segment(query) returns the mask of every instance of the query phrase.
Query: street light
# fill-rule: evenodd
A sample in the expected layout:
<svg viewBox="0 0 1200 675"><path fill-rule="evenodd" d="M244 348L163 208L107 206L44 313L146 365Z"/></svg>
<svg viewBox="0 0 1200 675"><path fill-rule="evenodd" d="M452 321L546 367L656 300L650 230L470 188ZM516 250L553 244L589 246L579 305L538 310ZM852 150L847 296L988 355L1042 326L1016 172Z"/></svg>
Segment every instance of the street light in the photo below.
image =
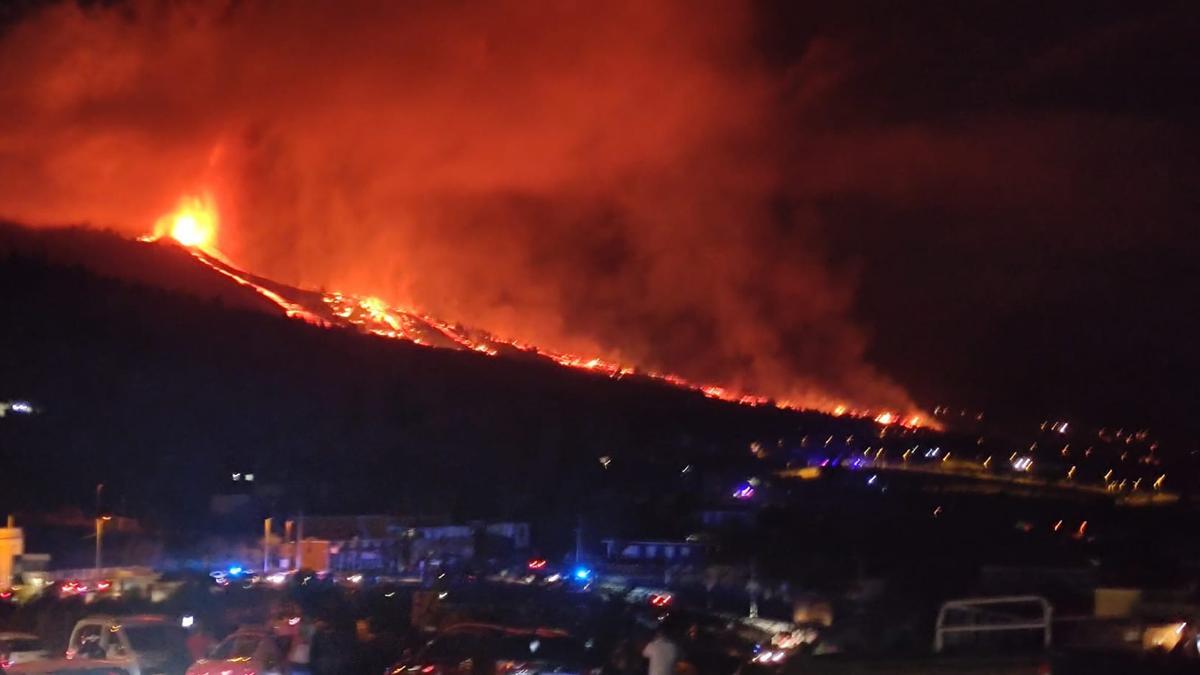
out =
<svg viewBox="0 0 1200 675"><path fill-rule="evenodd" d="M264 519L263 548L263 565L262 567L264 575L269 571L270 551L270 542L272 526L272 518L268 517Z"/></svg>
<svg viewBox="0 0 1200 675"><path fill-rule="evenodd" d="M102 565L102 553L103 531L104 523L112 519L111 515L96 516L95 523L95 537L96 541L95 552L95 567L97 578L99 578Z"/></svg>

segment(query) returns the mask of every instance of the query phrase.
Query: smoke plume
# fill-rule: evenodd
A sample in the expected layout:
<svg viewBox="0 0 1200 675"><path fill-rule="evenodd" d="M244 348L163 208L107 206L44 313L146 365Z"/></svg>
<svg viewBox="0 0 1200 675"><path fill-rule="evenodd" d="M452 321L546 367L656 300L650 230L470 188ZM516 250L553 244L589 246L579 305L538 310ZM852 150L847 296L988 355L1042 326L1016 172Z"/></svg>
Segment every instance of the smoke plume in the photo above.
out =
<svg viewBox="0 0 1200 675"><path fill-rule="evenodd" d="M222 211L219 247L240 266L279 281L373 295L555 350L599 354L627 363L814 405L911 406L907 395L865 361L866 340L850 318L854 280L827 260L814 236L813 210L783 205L798 181L780 143L809 84L817 96L824 72L819 61L782 76L765 63L755 44L754 17L738 3L480 3L452 2L282 2L54 4L32 11L4 31L0 44L0 215L33 224L87 223L138 236L184 195L211 191Z"/></svg>

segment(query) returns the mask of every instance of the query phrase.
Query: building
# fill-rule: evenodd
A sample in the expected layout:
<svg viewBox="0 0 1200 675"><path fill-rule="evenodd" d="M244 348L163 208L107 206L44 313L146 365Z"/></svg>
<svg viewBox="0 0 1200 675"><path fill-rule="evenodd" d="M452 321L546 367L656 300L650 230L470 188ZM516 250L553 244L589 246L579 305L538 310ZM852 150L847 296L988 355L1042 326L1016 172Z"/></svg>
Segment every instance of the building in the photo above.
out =
<svg viewBox="0 0 1200 675"><path fill-rule="evenodd" d="M529 524L516 522L452 524L433 519L406 518L382 515L356 516L311 516L303 518L302 529L303 538L328 542L328 568L334 571L357 571L384 574L398 573L426 562L469 559L477 557L503 557L528 548L530 541Z"/></svg>
<svg viewBox="0 0 1200 675"><path fill-rule="evenodd" d="M658 540L632 541L607 539L603 541L606 551L606 557L610 562L648 563L668 565L701 564L709 553L710 545L701 541L678 541Z"/></svg>
<svg viewBox="0 0 1200 675"><path fill-rule="evenodd" d="M0 588L6 589L12 587L14 567L15 562L24 554L24 534L22 529L11 525L11 518L10 525L6 527L0 528Z"/></svg>

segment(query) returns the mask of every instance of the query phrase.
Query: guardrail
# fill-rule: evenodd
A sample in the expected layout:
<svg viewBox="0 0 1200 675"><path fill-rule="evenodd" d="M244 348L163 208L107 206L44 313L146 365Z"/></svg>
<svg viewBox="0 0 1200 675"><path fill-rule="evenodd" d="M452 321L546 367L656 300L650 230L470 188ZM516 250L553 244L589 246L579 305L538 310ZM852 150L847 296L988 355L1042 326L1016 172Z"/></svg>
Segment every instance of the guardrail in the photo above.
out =
<svg viewBox="0 0 1200 675"><path fill-rule="evenodd" d="M1040 596L998 596L996 597L967 598L948 601L942 605L939 611L936 625L933 649L934 653L942 653L945 647L945 635L952 634L1012 631L1024 631L1039 630L1043 632L1042 642L1045 647L1051 646L1053 608L1046 599ZM1022 604L1037 604L1041 611L1041 619L1037 621L1010 621L991 623L979 623L947 625L947 615L956 610L961 610L981 614L985 608L1001 605L1020 605Z"/></svg>

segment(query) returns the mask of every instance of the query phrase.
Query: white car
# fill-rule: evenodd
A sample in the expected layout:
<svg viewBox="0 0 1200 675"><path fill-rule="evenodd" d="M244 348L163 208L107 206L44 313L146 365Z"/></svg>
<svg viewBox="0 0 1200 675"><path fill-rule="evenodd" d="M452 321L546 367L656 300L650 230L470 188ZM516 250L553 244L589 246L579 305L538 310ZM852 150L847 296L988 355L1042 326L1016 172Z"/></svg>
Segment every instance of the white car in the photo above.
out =
<svg viewBox="0 0 1200 675"><path fill-rule="evenodd" d="M186 646L186 632L175 622L158 615L118 616L97 615L87 617L77 622L72 632L67 651L67 658L99 659L122 667L131 675L175 675L183 672L190 661Z"/></svg>
<svg viewBox="0 0 1200 675"><path fill-rule="evenodd" d="M39 637L33 634L16 632L0 632L0 668L8 670L13 665L45 659L47 655Z"/></svg>

